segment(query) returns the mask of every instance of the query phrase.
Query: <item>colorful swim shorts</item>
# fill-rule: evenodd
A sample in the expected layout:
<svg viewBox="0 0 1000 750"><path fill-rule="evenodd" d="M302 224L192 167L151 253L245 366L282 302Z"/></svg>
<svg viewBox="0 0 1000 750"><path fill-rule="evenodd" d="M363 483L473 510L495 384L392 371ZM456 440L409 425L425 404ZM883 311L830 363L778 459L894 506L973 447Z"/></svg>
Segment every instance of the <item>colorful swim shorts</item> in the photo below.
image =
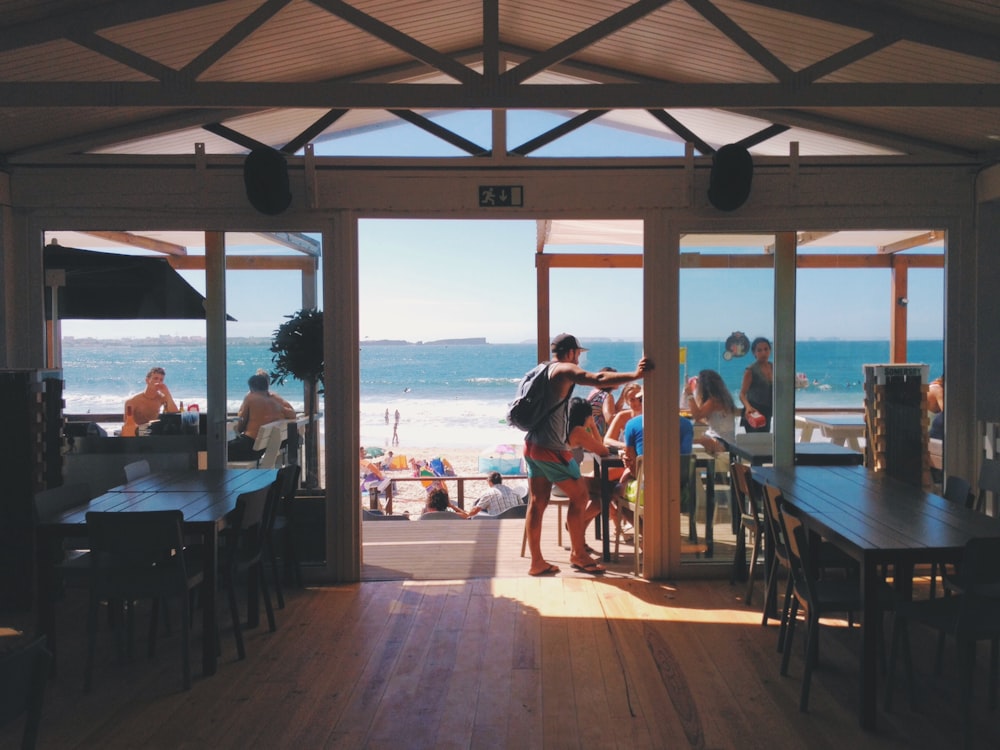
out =
<svg viewBox="0 0 1000 750"><path fill-rule="evenodd" d="M563 481L580 479L580 466L573 457L570 451L564 451L541 447L526 441L524 454L527 465L529 477L541 476L555 484Z"/></svg>

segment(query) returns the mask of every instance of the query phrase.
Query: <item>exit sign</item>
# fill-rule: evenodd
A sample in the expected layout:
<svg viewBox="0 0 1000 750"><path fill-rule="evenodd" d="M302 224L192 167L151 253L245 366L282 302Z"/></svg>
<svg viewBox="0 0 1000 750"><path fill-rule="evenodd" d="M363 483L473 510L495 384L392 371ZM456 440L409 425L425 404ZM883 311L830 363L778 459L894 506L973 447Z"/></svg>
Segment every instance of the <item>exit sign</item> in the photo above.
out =
<svg viewBox="0 0 1000 750"><path fill-rule="evenodd" d="M479 186L479 207L523 207L523 185L489 185L487 186Z"/></svg>

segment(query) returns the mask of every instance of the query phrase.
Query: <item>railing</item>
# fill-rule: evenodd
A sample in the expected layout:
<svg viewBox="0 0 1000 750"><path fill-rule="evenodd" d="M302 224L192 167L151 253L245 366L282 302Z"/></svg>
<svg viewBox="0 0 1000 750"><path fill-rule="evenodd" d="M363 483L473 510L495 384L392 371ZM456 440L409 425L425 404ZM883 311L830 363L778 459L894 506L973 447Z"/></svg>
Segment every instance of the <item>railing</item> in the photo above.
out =
<svg viewBox="0 0 1000 750"><path fill-rule="evenodd" d="M385 476L392 480L383 493L385 500L385 512L391 515L393 498L392 487L392 482L421 482L425 483L440 482L456 482L457 486L455 498L457 505L464 510L464 490L466 481L478 481L485 482L488 478L488 474L479 474L475 475L449 476ZM369 487L369 510L379 510L378 491L377 486ZM502 479L528 479L526 474L505 475Z"/></svg>

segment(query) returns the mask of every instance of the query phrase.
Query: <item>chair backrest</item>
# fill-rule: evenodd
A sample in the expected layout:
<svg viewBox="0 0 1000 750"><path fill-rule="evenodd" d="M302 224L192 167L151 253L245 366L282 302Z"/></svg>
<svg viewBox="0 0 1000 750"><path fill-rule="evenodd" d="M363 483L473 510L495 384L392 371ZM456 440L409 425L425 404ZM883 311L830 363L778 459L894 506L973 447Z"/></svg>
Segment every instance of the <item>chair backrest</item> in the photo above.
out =
<svg viewBox="0 0 1000 750"><path fill-rule="evenodd" d="M123 467L126 483L147 475L151 473L150 463L146 460L140 460L127 464Z"/></svg>
<svg viewBox="0 0 1000 750"><path fill-rule="evenodd" d="M241 494L237 498L236 506L230 517L230 525L227 530L230 535L231 544L227 544L227 560L231 566L243 568L259 562L267 528L266 524L269 499L272 495L274 484Z"/></svg>
<svg viewBox="0 0 1000 750"><path fill-rule="evenodd" d="M789 568L800 594L807 596L809 602L816 602L815 582L809 573L807 565L808 555L808 535L799 513L794 507L782 502L780 495L775 495L774 499L782 529L789 561Z"/></svg>
<svg viewBox="0 0 1000 750"><path fill-rule="evenodd" d="M518 519L522 519L526 517L527 505L522 503L508 508L494 516L490 516L487 514L479 513L473 518L487 517L485 518L504 519L513 518Z"/></svg>
<svg viewBox="0 0 1000 750"><path fill-rule="evenodd" d="M410 516L404 515L386 515L380 510L374 511L363 508L362 511L362 519L365 521L408 521Z"/></svg>
<svg viewBox="0 0 1000 750"><path fill-rule="evenodd" d="M948 475L945 479L943 495L949 501L967 508L971 508L975 503L975 497L972 493L970 483L962 477Z"/></svg>
<svg viewBox="0 0 1000 750"><path fill-rule="evenodd" d="M1000 630L1000 538L973 538L967 542L961 562L959 581L962 592L962 602L955 632L958 637L978 637L995 636Z"/></svg>
<svg viewBox="0 0 1000 750"><path fill-rule="evenodd" d="M777 488L768 485L764 487L763 500L764 515L771 533L772 544L775 557L786 567L790 567L790 560L779 508L780 492Z"/></svg>
<svg viewBox="0 0 1000 750"><path fill-rule="evenodd" d="M89 483L81 482L68 484L36 492L34 496L33 505L36 523L45 522L56 518L66 511L86 503L93 497Z"/></svg>
<svg viewBox="0 0 1000 750"><path fill-rule="evenodd" d="M438 521L461 520L465 520L455 512L449 511L432 511L421 513L417 520L422 521L431 520Z"/></svg>
<svg viewBox="0 0 1000 750"><path fill-rule="evenodd" d="M0 727L5 725L22 715L26 715L21 748L32 748L36 746L44 698L44 692L48 678L51 655L45 647L45 638L41 637L24 647L0 657Z"/></svg>
<svg viewBox="0 0 1000 750"><path fill-rule="evenodd" d="M279 469L278 478L281 483L281 502L282 506L287 506L293 501L298 489L299 479L301 471L301 467L296 464L289 464ZM281 507L280 511L289 514L291 509L287 507Z"/></svg>
<svg viewBox="0 0 1000 750"><path fill-rule="evenodd" d="M256 437L253 448L258 451L263 450L263 453L258 461L258 467L267 469L276 468L280 465L281 444L284 440L287 433L288 420L278 420L261 426Z"/></svg>
<svg viewBox="0 0 1000 750"><path fill-rule="evenodd" d="M92 585L98 592L107 591L123 598L134 592L137 599L158 591L177 592L187 589L187 574L183 552L182 513L178 510L163 511L121 512L88 512L86 516L87 531L91 546Z"/></svg>
<svg viewBox="0 0 1000 750"><path fill-rule="evenodd" d="M993 494L995 503L1000 503L1000 459L984 459L981 466L978 483L978 496L975 505L975 509L982 512L986 509L986 497L987 493Z"/></svg>
<svg viewBox="0 0 1000 750"><path fill-rule="evenodd" d="M741 517L749 519L751 515L749 501L750 489L749 491L750 471L748 466L738 461L732 461L730 467L731 484L733 492ZM756 513L752 514L756 520Z"/></svg>
<svg viewBox="0 0 1000 750"><path fill-rule="evenodd" d="M643 455L637 455L635 459L635 502L638 507L644 507L644 491L645 487L644 466L644 459Z"/></svg>

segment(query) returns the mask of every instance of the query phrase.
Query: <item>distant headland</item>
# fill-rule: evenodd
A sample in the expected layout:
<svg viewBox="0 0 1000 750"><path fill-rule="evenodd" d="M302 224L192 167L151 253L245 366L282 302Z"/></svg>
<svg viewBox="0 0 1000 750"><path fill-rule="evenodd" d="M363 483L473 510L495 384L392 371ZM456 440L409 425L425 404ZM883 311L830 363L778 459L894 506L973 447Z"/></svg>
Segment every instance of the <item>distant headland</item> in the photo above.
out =
<svg viewBox="0 0 1000 750"><path fill-rule="evenodd" d="M484 345L488 343L485 337L473 337L469 338L455 338L412 342L405 340L377 339L365 339L360 342L361 346L382 345Z"/></svg>

